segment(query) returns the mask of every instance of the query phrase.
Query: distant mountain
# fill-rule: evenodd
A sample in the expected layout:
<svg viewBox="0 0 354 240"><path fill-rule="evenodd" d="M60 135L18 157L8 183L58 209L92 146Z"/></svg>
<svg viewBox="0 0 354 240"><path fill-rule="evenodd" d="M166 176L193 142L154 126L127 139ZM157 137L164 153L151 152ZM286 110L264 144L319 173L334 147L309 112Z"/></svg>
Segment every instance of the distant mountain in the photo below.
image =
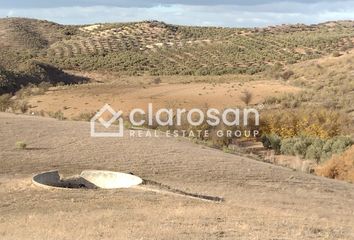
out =
<svg viewBox="0 0 354 240"><path fill-rule="evenodd" d="M263 71L276 64L284 65L322 57L322 56L348 50L354 48L354 22L348 21L329 22L316 25L285 25L263 28L230 28L177 26L155 21L148 21L132 23L113 23L76 26L68 26L40 20L17 18L0 19L0 66L8 71L19 71L19 66L26 65L28 61L34 61L50 64L54 67L75 70L104 70L115 71L130 75L148 74L153 75L214 75L238 73L252 74Z"/></svg>

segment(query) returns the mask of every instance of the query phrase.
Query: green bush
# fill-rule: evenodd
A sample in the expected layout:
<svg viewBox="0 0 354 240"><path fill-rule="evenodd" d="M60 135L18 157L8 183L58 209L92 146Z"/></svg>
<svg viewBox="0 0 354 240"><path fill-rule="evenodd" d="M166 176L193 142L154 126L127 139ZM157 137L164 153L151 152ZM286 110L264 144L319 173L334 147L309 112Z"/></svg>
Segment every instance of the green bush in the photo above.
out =
<svg viewBox="0 0 354 240"><path fill-rule="evenodd" d="M322 161L328 160L333 154L339 154L343 152L349 148L353 144L353 140L349 137L345 136L339 136L327 140L323 140L318 138L302 137L297 137L285 139L284 138L281 142L280 152L285 155L289 155L298 156L305 159L314 160L318 163Z"/></svg>
<svg viewBox="0 0 354 240"><path fill-rule="evenodd" d="M324 158L329 158L333 155L331 154L339 154L343 152L347 149L352 145L353 145L353 140L349 137L344 136L340 136L335 138L330 139L324 144L323 149L323 154Z"/></svg>
<svg viewBox="0 0 354 240"><path fill-rule="evenodd" d="M280 151L282 154L289 155L295 155L294 146L297 140L296 138L286 138L288 139L283 139L281 142L281 146Z"/></svg>
<svg viewBox="0 0 354 240"><path fill-rule="evenodd" d="M21 141L17 141L16 143L16 147L19 149L26 149L27 145L25 142Z"/></svg>
<svg viewBox="0 0 354 240"><path fill-rule="evenodd" d="M294 152L296 156L302 156L300 157L305 158L307 150L312 143L312 139L304 137L300 137L302 138L298 138L294 145Z"/></svg>
<svg viewBox="0 0 354 240"><path fill-rule="evenodd" d="M313 142L307 149L305 158L308 159L314 160L318 163L319 163L322 157L322 151L324 143L325 142L319 139L315 139Z"/></svg>
<svg viewBox="0 0 354 240"><path fill-rule="evenodd" d="M281 141L280 137L274 134L269 134L271 135L263 135L261 138L261 142L262 142L264 147L269 149L273 149L276 153L280 153L281 145Z"/></svg>

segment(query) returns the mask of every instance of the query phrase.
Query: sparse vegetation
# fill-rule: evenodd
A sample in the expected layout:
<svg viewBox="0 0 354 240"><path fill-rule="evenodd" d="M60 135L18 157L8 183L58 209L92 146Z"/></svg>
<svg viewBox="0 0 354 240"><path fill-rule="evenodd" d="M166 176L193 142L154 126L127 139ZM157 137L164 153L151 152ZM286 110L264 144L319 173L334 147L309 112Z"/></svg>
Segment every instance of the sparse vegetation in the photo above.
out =
<svg viewBox="0 0 354 240"><path fill-rule="evenodd" d="M292 70L288 70L284 71L281 75L281 78L284 80L289 80L289 78L295 74Z"/></svg>
<svg viewBox="0 0 354 240"><path fill-rule="evenodd" d="M16 144L16 148L19 149L23 150L27 148L27 144L23 141L17 141Z"/></svg>
<svg viewBox="0 0 354 240"><path fill-rule="evenodd" d="M340 57L341 56L340 52L335 51L333 54L333 57Z"/></svg>
<svg viewBox="0 0 354 240"><path fill-rule="evenodd" d="M20 101L16 101L13 107L14 111L18 110L22 113L26 113L29 109L29 105L27 101L23 100L18 100Z"/></svg>
<svg viewBox="0 0 354 240"><path fill-rule="evenodd" d="M250 104L252 100L253 96L251 92L247 90L245 90L240 97L241 101L245 103L246 106Z"/></svg>
<svg viewBox="0 0 354 240"><path fill-rule="evenodd" d="M2 94L4 95L0 95L0 111L3 112L10 108L12 106L13 102L11 99L11 95L9 94Z"/></svg>
<svg viewBox="0 0 354 240"><path fill-rule="evenodd" d="M64 113L60 110L59 110L55 112L48 112L48 116L59 120L65 120L66 118L64 117Z"/></svg>
<svg viewBox="0 0 354 240"><path fill-rule="evenodd" d="M158 77L153 80L154 84L160 84L162 82L160 78Z"/></svg>
<svg viewBox="0 0 354 240"><path fill-rule="evenodd" d="M77 116L73 118L73 120L78 121L89 121L95 116L96 112L84 112L86 113L81 113Z"/></svg>

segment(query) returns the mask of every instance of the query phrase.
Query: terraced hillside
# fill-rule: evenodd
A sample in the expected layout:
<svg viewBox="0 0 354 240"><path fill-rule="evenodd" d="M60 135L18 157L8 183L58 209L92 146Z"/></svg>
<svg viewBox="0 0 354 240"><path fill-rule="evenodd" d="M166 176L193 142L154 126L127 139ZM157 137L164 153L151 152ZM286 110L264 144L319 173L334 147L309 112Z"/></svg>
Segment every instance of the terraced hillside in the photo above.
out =
<svg viewBox="0 0 354 240"><path fill-rule="evenodd" d="M176 74L191 75L217 75L229 73L254 73L262 71L276 63L286 64L298 62L353 48L354 30L354 22L336 22L310 26L302 25L287 25L274 27L250 29L176 26L154 21L136 22L138 23L99 24L83 26L65 26L43 21L13 18L0 19L2 55L0 65L10 66L13 61L19 62L34 58L40 61L47 62L64 69L85 70L93 70L102 69L121 72L130 75L148 74L157 75L172 75Z"/></svg>
<svg viewBox="0 0 354 240"><path fill-rule="evenodd" d="M47 60L64 68L79 68L88 70L105 68L105 69L124 72L130 74L148 73L156 75L170 75L175 74L200 75L234 73L256 73L275 63L293 63L322 56L337 51L344 51L353 47L353 26L344 24L308 26L300 25L261 29L204 28L176 26L169 25L159 22L144 22L140 23L96 25L79 28L80 32L69 40L61 41L51 45L47 51Z"/></svg>

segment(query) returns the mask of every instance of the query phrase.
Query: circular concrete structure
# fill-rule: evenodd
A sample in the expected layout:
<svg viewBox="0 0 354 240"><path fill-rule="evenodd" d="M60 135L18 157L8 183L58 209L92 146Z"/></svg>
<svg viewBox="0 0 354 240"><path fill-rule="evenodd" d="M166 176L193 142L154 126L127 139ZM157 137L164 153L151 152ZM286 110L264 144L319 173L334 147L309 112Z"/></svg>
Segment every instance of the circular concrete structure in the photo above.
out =
<svg viewBox="0 0 354 240"><path fill-rule="evenodd" d="M125 188L129 188L140 184L143 182L142 179L136 176L129 174L117 172L106 171L88 170L84 170L79 176L91 183L100 188L107 189Z"/></svg>
<svg viewBox="0 0 354 240"><path fill-rule="evenodd" d="M80 175L73 176L66 178L62 178L57 170L41 173L33 177L32 181L35 185L46 188L77 188L94 189L99 188L104 189L108 189L129 188L140 184L144 181L142 179L136 176L129 174L119 172L105 171L91 170L87 170L83 171Z"/></svg>

